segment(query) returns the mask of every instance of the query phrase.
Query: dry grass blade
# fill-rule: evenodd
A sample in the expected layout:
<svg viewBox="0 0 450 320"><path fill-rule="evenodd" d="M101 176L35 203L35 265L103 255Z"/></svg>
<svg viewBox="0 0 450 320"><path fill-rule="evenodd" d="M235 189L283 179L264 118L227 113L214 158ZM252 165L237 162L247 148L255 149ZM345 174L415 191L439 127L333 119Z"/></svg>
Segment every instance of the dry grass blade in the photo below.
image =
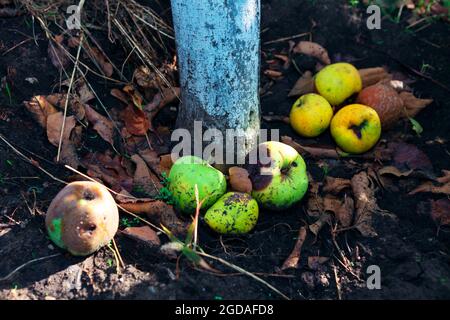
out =
<svg viewBox="0 0 450 320"><path fill-rule="evenodd" d="M62 254L58 253L56 254L55 254L39 258L33 259L23 264L16 268L11 272L7 275L3 277L0 277L0 281L5 281L9 279L15 274L27 266L35 262L46 260L60 255Z"/></svg>

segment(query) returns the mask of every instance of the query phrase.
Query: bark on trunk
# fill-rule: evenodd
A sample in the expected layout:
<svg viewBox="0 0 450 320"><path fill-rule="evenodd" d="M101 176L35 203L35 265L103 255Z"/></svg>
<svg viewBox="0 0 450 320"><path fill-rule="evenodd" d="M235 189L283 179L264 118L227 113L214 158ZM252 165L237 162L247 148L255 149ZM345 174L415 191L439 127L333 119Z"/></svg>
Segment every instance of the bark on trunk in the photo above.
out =
<svg viewBox="0 0 450 320"><path fill-rule="evenodd" d="M260 126L259 97L260 37L260 0L172 0L172 10L178 55L182 101L176 127L188 129L193 134L194 121L202 121L203 130L214 128L223 133L225 139L225 129L238 129L242 130L239 135L244 141L243 145L234 146L239 156L245 154L256 145Z"/></svg>

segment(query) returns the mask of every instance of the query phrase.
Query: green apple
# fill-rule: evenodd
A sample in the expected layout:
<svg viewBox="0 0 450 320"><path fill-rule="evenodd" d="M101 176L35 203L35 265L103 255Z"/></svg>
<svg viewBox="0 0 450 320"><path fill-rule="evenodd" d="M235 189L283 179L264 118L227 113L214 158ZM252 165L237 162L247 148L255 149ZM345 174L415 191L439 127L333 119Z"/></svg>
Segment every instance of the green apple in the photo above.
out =
<svg viewBox="0 0 450 320"><path fill-rule="evenodd" d="M207 211L204 218L205 222L215 231L222 234L242 234L250 232L256 225L258 218L259 210L257 202L249 195L245 193L235 192L229 192L224 195L211 207Z"/></svg>
<svg viewBox="0 0 450 320"><path fill-rule="evenodd" d="M185 156L178 159L171 168L169 175L169 191L171 192L175 208L180 211L190 214L195 213L196 208L195 185L197 185L200 201L205 200L201 209L207 209L217 201L226 191L226 179L223 173L211 166L209 163L198 157L192 156Z"/></svg>
<svg viewBox="0 0 450 320"><path fill-rule="evenodd" d="M248 169L253 188L252 197L263 207L268 209L280 211L288 208L302 199L306 192L308 187L308 179L306 169L306 165L303 159L295 149L283 143L274 141L269 141L263 143L258 146L258 164L248 164ZM264 160L262 157L268 157Z"/></svg>

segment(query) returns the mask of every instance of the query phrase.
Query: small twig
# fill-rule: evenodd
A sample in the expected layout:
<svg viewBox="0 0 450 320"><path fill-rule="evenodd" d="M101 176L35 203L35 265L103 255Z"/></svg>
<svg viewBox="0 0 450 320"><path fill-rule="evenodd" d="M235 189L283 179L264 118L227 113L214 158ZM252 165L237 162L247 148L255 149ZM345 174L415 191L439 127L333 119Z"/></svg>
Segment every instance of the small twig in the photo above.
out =
<svg viewBox="0 0 450 320"><path fill-rule="evenodd" d="M337 269L334 263L332 265L334 273L336 286L338 299L341 300L342 300L341 286L340 283L337 272Z"/></svg>
<svg viewBox="0 0 450 320"><path fill-rule="evenodd" d="M302 33L291 36L279 38L274 40L268 41L263 43L263 45L274 44L274 43L278 43L286 41L291 40L305 36L310 34L310 32L305 32L307 33Z"/></svg>
<svg viewBox="0 0 450 320"><path fill-rule="evenodd" d="M10 273L7 275L3 277L0 277L0 281L5 281L12 277L13 275L22 269L31 264L35 262L41 261L55 257L61 255L61 253L56 253L58 254L55 254L39 258L34 259L27 262L21 265L15 269Z"/></svg>
<svg viewBox="0 0 450 320"><path fill-rule="evenodd" d="M306 227L302 226L299 230L298 237L297 241L292 252L291 253L282 265L281 270L285 270L291 268L297 268L300 259L302 247L307 235L307 231Z"/></svg>
<svg viewBox="0 0 450 320"><path fill-rule="evenodd" d="M123 268L125 268L125 264L121 256L120 251L119 251L116 243L114 237L112 240L113 245L117 255L118 259L119 260L122 267Z"/></svg>
<svg viewBox="0 0 450 320"><path fill-rule="evenodd" d="M77 69L81 51L83 40L84 39L83 34L81 34L80 39L80 41L77 52L75 64L72 73L69 84L66 101L65 101L63 118L60 135L59 139L57 155L56 160L58 163L60 160L60 156L62 144L63 134L64 136L65 125L67 113L68 105L70 99L70 95L75 76ZM81 0L80 3L85 1Z"/></svg>
<svg viewBox="0 0 450 320"><path fill-rule="evenodd" d="M218 257L213 256L203 252L196 251L196 253L200 255L211 259L219 262L252 278L258 282L259 282L263 284L278 294L282 297L287 300L291 300L290 298L281 292L273 286L264 280L260 278L254 274L240 267L229 262ZM300 292L300 296L304 298L302 294Z"/></svg>

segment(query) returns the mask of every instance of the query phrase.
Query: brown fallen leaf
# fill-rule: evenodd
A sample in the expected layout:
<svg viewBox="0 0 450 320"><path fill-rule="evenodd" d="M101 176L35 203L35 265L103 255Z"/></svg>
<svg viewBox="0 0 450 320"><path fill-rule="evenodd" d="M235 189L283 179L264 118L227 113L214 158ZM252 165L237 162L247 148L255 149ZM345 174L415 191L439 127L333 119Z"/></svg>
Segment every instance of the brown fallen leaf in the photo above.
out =
<svg viewBox="0 0 450 320"><path fill-rule="evenodd" d="M351 187L351 183L350 180L341 178L337 178L329 176L326 176L325 180L325 184L323 188L323 191L328 193L337 194L338 194L343 190Z"/></svg>
<svg viewBox="0 0 450 320"><path fill-rule="evenodd" d="M295 149L301 154L303 155L308 154L312 156L312 157L323 158L323 157L328 158L341 158L341 157L335 148L329 147L311 147L303 146L294 141L291 137L287 136L282 136L281 141L286 144L289 145Z"/></svg>
<svg viewBox="0 0 450 320"><path fill-rule="evenodd" d="M71 117L67 117L64 126L64 130L61 141L60 162L68 165L76 169L80 164L74 143L71 139L71 133L75 127L76 123L76 120L74 116L69 116ZM58 112L48 116L47 121L46 129L48 138L51 144L57 147L59 146L60 137L64 116L62 112Z"/></svg>
<svg viewBox="0 0 450 320"><path fill-rule="evenodd" d="M405 111L407 117L411 117L411 118L415 117L418 113L426 107L433 102L433 99L420 99L415 97L413 93L405 91L404 91L399 94L404 103Z"/></svg>
<svg viewBox="0 0 450 320"><path fill-rule="evenodd" d="M131 99L131 100L136 107L141 110L143 107L143 98L141 94L131 85L126 85L123 89L123 90Z"/></svg>
<svg viewBox="0 0 450 320"><path fill-rule="evenodd" d="M320 231L326 224L330 224L332 220L332 215L328 212L322 212L319 217L319 219L312 224L308 226L309 230L317 237Z"/></svg>
<svg viewBox="0 0 450 320"><path fill-rule="evenodd" d="M164 83L160 76L155 72L153 72L147 67L142 65L135 69L133 76L134 81L141 87L145 89L157 89L162 87Z"/></svg>
<svg viewBox="0 0 450 320"><path fill-rule="evenodd" d="M146 163L151 170L158 175L160 175L159 165L160 163L160 158L157 152L157 151L146 148L148 149L140 150L139 149L139 154Z"/></svg>
<svg viewBox="0 0 450 320"><path fill-rule="evenodd" d="M291 90L288 95L288 97L294 97L303 95L308 93L312 93L316 90L315 89L314 79L311 72L310 71L306 71L297 81L294 86Z"/></svg>
<svg viewBox="0 0 450 320"><path fill-rule="evenodd" d="M442 199L436 200L431 200L431 217L439 227L442 226L449 226L450 224L450 201L447 197Z"/></svg>
<svg viewBox="0 0 450 320"><path fill-rule="evenodd" d="M168 176L170 172L170 170L173 164L172 155L170 154L165 154L160 157L160 170L161 174L164 173Z"/></svg>
<svg viewBox="0 0 450 320"><path fill-rule="evenodd" d="M374 85L384 80L391 80L392 76L383 68L379 67L374 67L376 68L372 68L360 69L358 70L361 77L362 83L362 87L365 88L369 86Z"/></svg>
<svg viewBox="0 0 450 320"><path fill-rule="evenodd" d="M59 144L64 117L62 112L58 112L52 114L48 116L47 121L46 129L49 142L58 148ZM74 116L70 116L66 118L64 126L64 132L62 136L62 141L69 140L70 138L70 134L75 126L76 124L76 120Z"/></svg>
<svg viewBox="0 0 450 320"><path fill-rule="evenodd" d="M145 136L150 127L150 123L148 118L144 111L131 104L129 104L125 110L121 113L122 120L123 119L126 127L129 132L134 135L139 136Z"/></svg>
<svg viewBox="0 0 450 320"><path fill-rule="evenodd" d="M335 213L336 218L343 227L346 228L351 226L353 221L354 205L354 201L352 197L346 195L343 203L341 206Z"/></svg>
<svg viewBox="0 0 450 320"><path fill-rule="evenodd" d="M394 166L404 172L411 169L416 170L422 170L426 172L433 172L433 166L431 161L427 155L417 147L415 145L402 142L389 142L388 145L389 149L393 150L392 157Z"/></svg>
<svg viewBox="0 0 450 320"><path fill-rule="evenodd" d="M66 53L66 51L62 48L64 47L63 43L64 37L63 35L56 35L54 38L55 44L51 41L49 41L47 53L53 65L60 71L68 66L70 62L69 58Z"/></svg>
<svg viewBox="0 0 450 320"><path fill-rule="evenodd" d="M113 72L113 67L104 54L97 48L92 46L86 42L83 45L83 46L88 54L98 65L105 76L110 77L112 76Z"/></svg>
<svg viewBox="0 0 450 320"><path fill-rule="evenodd" d="M121 232L122 234L135 240L140 241L147 245L151 247L158 247L162 244L158 236L154 230L148 226L143 226L141 227L128 227Z"/></svg>
<svg viewBox="0 0 450 320"><path fill-rule="evenodd" d="M356 213L355 218L355 227L363 236L368 237L374 237L378 235L372 226L372 217L375 213L380 211L376 201L375 195L375 191L371 185L369 178L366 172L363 171L352 177L351 181L355 202Z"/></svg>
<svg viewBox="0 0 450 320"><path fill-rule="evenodd" d="M239 192L247 193L251 193L252 189L252 183L249 177L249 174L247 170L243 168L234 166L236 167L233 167L229 168L229 172L230 184L232 190Z"/></svg>
<svg viewBox="0 0 450 320"><path fill-rule="evenodd" d="M317 271L320 267L322 265L330 259L329 257L315 256L309 256L308 259L308 267L313 270Z"/></svg>
<svg viewBox="0 0 450 320"><path fill-rule="evenodd" d="M436 179L439 185L435 185L434 183L428 181L420 185L416 188L407 194L412 195L419 193L426 193L443 194L450 195L450 171L447 170L443 170L443 176L439 178Z"/></svg>
<svg viewBox="0 0 450 320"><path fill-rule="evenodd" d="M73 97L69 100L68 107L68 111L72 114L79 120L80 120L84 119L85 115L85 107L80 101L78 97ZM66 102L67 96L67 94L63 93L57 93L55 94L49 95L44 98L48 101L48 102L62 110L64 110Z"/></svg>
<svg viewBox="0 0 450 320"><path fill-rule="evenodd" d="M385 166L387 167L383 167L377 171L379 175L384 175L388 174L393 175L397 177L407 177L411 175L414 171L413 169L408 170L404 172L401 172L397 167L393 166Z"/></svg>
<svg viewBox="0 0 450 320"><path fill-rule="evenodd" d="M155 200L157 201L153 201L134 203L125 203L120 205L126 210L136 214L146 214L150 221L158 225L162 224L163 225L176 235L181 235L187 233L188 224L180 219L179 219L174 210L173 207L160 200Z"/></svg>
<svg viewBox="0 0 450 320"><path fill-rule="evenodd" d="M114 125L110 119L100 114L91 107L89 105L85 105L86 118L87 118L89 122L93 125L93 129L102 137L102 139L114 146Z"/></svg>
<svg viewBox="0 0 450 320"><path fill-rule="evenodd" d="M112 189L117 192L123 191L123 189L129 192L132 190L133 182L133 178L128 175L122 165L122 158L117 155L113 158L107 153L103 154L95 153L89 153L82 161L83 166L87 169L87 175L93 178L99 179L109 186Z"/></svg>
<svg viewBox="0 0 450 320"><path fill-rule="evenodd" d="M297 241L291 253L288 257L284 262L280 270L284 270L292 268L297 268L300 259L302 247L304 242L306 239L307 235L307 231L306 227L302 226L299 230Z"/></svg>
<svg viewBox="0 0 450 320"><path fill-rule="evenodd" d="M160 110L170 103L176 100L180 95L180 87L173 87L171 88L163 88L160 92L156 94L151 102L144 106L144 110L150 122L150 130L155 133L156 131L153 125L153 121L156 116Z"/></svg>
<svg viewBox="0 0 450 320"><path fill-rule="evenodd" d="M127 105L131 102L131 100L123 91L116 88L115 88L110 91L110 93L111 95L116 98L122 102Z"/></svg>
<svg viewBox="0 0 450 320"><path fill-rule="evenodd" d="M162 186L159 180L149 169L143 158L136 154L131 156L131 160L136 164L136 168L133 179L133 190L139 191L149 197L152 198L156 197L159 193L159 191L162 187Z"/></svg>
<svg viewBox="0 0 450 320"><path fill-rule="evenodd" d="M314 42L306 41L300 41L292 50L293 53L299 53L314 57L321 61L323 64L327 65L331 63L327 50L320 45Z"/></svg>
<svg viewBox="0 0 450 320"><path fill-rule="evenodd" d="M26 108L32 115L35 120L39 123L41 127L45 129L47 124L47 117L51 114L58 113L57 109L50 103L49 103L44 96L39 95L34 97L29 101L23 101Z"/></svg>

